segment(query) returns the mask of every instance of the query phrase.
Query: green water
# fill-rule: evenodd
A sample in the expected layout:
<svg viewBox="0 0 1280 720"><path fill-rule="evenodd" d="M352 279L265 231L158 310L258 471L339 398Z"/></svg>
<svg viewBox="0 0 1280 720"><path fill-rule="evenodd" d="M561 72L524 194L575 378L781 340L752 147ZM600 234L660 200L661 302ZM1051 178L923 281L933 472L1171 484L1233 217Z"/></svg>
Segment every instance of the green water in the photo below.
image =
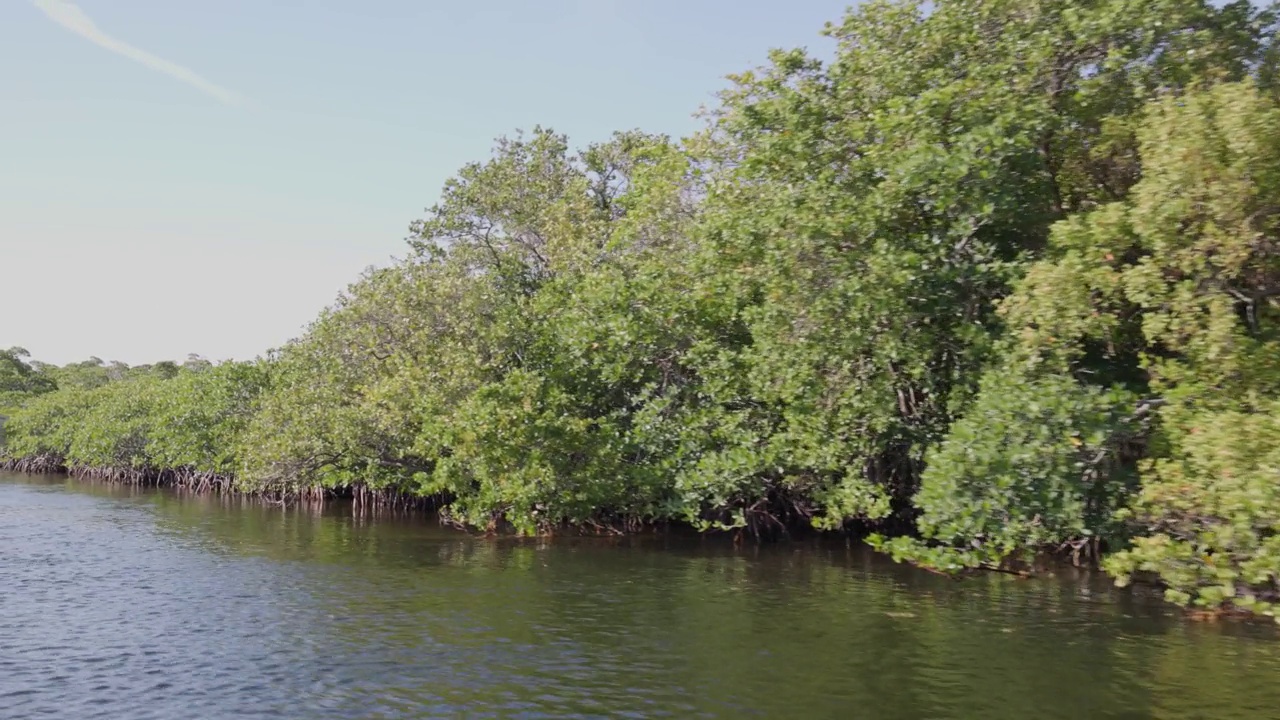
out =
<svg viewBox="0 0 1280 720"><path fill-rule="evenodd" d="M251 502L0 475L0 718L764 717L791 718L1201 718L1223 720L1280 717L1280 643L1270 625L1189 623L1149 596L1112 589L1104 578L1072 573L1033 582L996 574L959 582L902 567L839 540L739 547L721 539L671 535L615 539L491 540L454 532L424 517L357 516L347 507L282 510Z"/></svg>

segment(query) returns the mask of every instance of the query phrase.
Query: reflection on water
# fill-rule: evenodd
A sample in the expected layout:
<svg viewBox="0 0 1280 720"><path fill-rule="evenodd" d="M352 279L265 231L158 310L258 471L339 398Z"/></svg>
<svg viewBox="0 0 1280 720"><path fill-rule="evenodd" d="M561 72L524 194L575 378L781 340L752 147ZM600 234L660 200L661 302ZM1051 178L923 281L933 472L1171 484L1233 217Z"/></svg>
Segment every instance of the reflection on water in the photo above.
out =
<svg viewBox="0 0 1280 720"><path fill-rule="evenodd" d="M237 499L193 497L69 481L0 476L0 717L139 718L693 717L918 718L1273 718L1280 703L1280 645L1271 626L1188 623L1153 599L1111 589L1104 579L1084 575L1033 581L993 575L959 582L898 566L838 541L737 548L715 538L656 536L635 538L530 540L473 538L419 518L359 518L344 507L279 509Z"/></svg>

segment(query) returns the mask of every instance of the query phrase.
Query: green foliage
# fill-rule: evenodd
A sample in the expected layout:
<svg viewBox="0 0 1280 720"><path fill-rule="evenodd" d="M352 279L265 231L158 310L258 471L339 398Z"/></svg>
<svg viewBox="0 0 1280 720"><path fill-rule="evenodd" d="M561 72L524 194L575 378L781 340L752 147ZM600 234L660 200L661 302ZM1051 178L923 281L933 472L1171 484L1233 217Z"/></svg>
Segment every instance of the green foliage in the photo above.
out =
<svg viewBox="0 0 1280 720"><path fill-rule="evenodd" d="M89 391L90 407L75 421L78 426L72 434L66 457L69 467L112 468L134 470L143 470L154 466L149 441L151 433L158 425L158 411L162 396L161 380L146 378L111 383Z"/></svg>
<svg viewBox="0 0 1280 720"><path fill-rule="evenodd" d="M0 350L0 414L19 405L28 398L48 392L56 388L55 382L27 361L29 354L24 348L14 347L7 350Z"/></svg>
<svg viewBox="0 0 1280 720"><path fill-rule="evenodd" d="M964 410L984 369L994 358L999 326L993 310L1028 261L1044 247L1053 221L1124 195L1139 175L1132 129L1145 99L1205 77L1237 78L1247 72L1261 46L1252 15L1239 5L1219 11L1201 2L1080 2L1022 0L924 3L869 3L827 30L839 42L836 60L827 67L799 52L776 52L770 67L740 76L718 111L706 153L715 168L700 230L713 294L745 335L713 355L701 374L726 378L713 396L729 429L703 464L751 498L792 487L817 502L818 524L833 528L851 519L876 520L909 503L929 449Z"/></svg>
<svg viewBox="0 0 1280 720"><path fill-rule="evenodd" d="M1151 573L1167 585L1166 596L1173 602L1211 609L1225 606L1273 615L1280 598L1280 447L1280 401L1272 400L1245 411L1197 411L1180 409L1166 414L1165 432L1168 447L1144 469L1142 493L1127 515L1142 532L1130 548L1108 558L1104 566L1127 583L1134 573Z"/></svg>
<svg viewBox="0 0 1280 720"><path fill-rule="evenodd" d="M87 360L62 366L44 366L40 369L55 382L58 388L66 388L93 389L104 386L113 381L122 379L127 367L120 363L113 363L109 365L100 358L92 357Z"/></svg>
<svg viewBox="0 0 1280 720"><path fill-rule="evenodd" d="M11 458L53 457L58 464L63 464L70 455L73 438L83 417L96 403L98 398L89 391L74 387L70 387L38 396L26 402L9 417L5 425L5 438L4 453Z"/></svg>
<svg viewBox="0 0 1280 720"><path fill-rule="evenodd" d="M487 314L490 303L482 288L470 286L465 268L447 267L439 262L421 262L370 272L314 323L305 337L286 346L272 364L273 380L248 428L245 446L245 481L257 486L309 486L342 487L360 483L378 489L412 489L431 465L414 451L417 428L427 418L452 406L457 395L476 383L492 351L474 336L478 315ZM440 358L469 357L471 362L444 364Z"/></svg>
<svg viewBox="0 0 1280 720"><path fill-rule="evenodd" d="M1119 460L1136 400L1127 393L1085 386L1059 374L1031 380L1005 371L987 376L975 404L952 427L945 441L929 453L920 491L916 497L921 538L873 539L873 543L900 559L908 558L941 569L1000 566L1012 559L1030 562L1033 550L1067 544L1087 549L1092 538L1116 537L1115 513L1130 496L1135 483Z"/></svg>
<svg viewBox="0 0 1280 720"><path fill-rule="evenodd" d="M531 138L500 142L493 160L465 168L427 219L415 225L414 256L395 267L370 272L300 339L283 350L276 365L277 379L249 430L247 482L261 486L316 483L336 488L356 484L408 493L443 495L451 500L448 511L461 521L485 527L506 520L525 533L604 519L655 518L668 499L671 432L664 410L691 380L679 361L692 329L679 319L688 302L671 296L669 285L689 244L680 230L693 218L693 207L684 196L688 159L665 139L628 132L574 155L561 137L540 128Z"/></svg>
<svg viewBox="0 0 1280 720"><path fill-rule="evenodd" d="M1275 299L1280 296L1280 106L1252 82L1225 83L1162 98L1149 105L1137 135L1143 176L1125 199L1064 219L1053 228L1048 257L1032 265L1001 309L1009 328L1002 377L1074 378L1067 387L1100 387L1116 382L1154 401L1130 404L1133 414L1154 422L1126 461L1096 474L1114 487L1127 488L1129 472L1138 471L1140 491L1107 494L1121 501L1102 504L1120 525L1099 535L1119 549L1133 535L1132 547L1112 555L1105 565L1125 582L1136 572L1149 573L1167 585L1170 600L1212 608L1226 605L1266 611L1278 597L1280 560L1270 543L1278 528L1272 509L1276 482L1274 419L1280 392L1280 340ZM930 482L962 483L975 465L943 462L953 443L966 450L982 444L965 436L969 417L959 423L926 474L921 530L925 537L953 544L982 544L989 539L985 527L947 527L942 535L928 508L935 494ZM1099 519L1083 525L1068 524L1045 540L1056 542L1107 526ZM1005 388L985 388L971 413L1001 401ZM1104 443L1133 441L1134 431L1117 427L1098 436ZM951 515L967 519L980 504L964 501ZM1058 508L1052 522L1075 521L1077 513ZM1004 544L993 553L996 560L1012 553L1017 545ZM908 556L914 546L900 539L895 546ZM1045 457L1038 465L1046 471L1057 464ZM945 489L940 495L948 502L958 496ZM1040 442L1031 446L1048 451L1052 444Z"/></svg>
<svg viewBox="0 0 1280 720"><path fill-rule="evenodd" d="M87 388L75 384L35 397L13 413L7 424L5 454L12 458L48 457L71 469L81 468L146 474L166 470L233 476L243 428L252 416L254 401L267 380L267 368L257 364L229 363L196 370L132 370L115 381Z"/></svg>
<svg viewBox="0 0 1280 720"><path fill-rule="evenodd" d="M1152 158L1129 206L1125 250L1130 260L1115 269L1118 296L1141 313L1143 364L1155 389L1168 399L1157 441L1144 468L1143 491L1130 516L1145 535L1132 551L1117 554L1107 566L1124 576L1139 570L1156 572L1169 586L1170 598L1213 608L1223 604L1266 610L1280 597L1280 561L1275 495L1280 487L1276 417L1280 404L1280 217L1280 104L1247 83L1223 86L1155 106L1142 136L1144 154Z"/></svg>
<svg viewBox="0 0 1280 720"><path fill-rule="evenodd" d="M222 363L174 372L162 369L150 385L159 389L159 396L150 410L151 426L147 435L148 462L154 468L178 468L228 477L238 474L242 437L253 414L257 399L270 381L269 369L263 363Z"/></svg>

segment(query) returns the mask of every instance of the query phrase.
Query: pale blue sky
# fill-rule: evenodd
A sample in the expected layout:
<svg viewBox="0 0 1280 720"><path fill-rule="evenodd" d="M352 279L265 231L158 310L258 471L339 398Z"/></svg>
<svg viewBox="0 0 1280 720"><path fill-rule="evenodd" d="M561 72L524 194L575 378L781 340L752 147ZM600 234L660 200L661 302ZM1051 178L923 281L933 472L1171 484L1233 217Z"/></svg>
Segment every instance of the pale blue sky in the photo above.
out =
<svg viewBox="0 0 1280 720"><path fill-rule="evenodd" d="M828 47L818 34L825 21L838 19L848 3L828 0L492 0L485 2L414 0L78 0L0 0L0 198L0 347L23 344L39 359L60 364L94 355L135 364L199 353L215 359L252 357L295 336L361 269L401 253L408 224L436 199L442 182L466 161L486 158L495 136L540 123L568 133L576 145L604 138L615 129L636 128L682 136L698 127L691 114L725 84L722 76L760 64L771 47Z"/></svg>

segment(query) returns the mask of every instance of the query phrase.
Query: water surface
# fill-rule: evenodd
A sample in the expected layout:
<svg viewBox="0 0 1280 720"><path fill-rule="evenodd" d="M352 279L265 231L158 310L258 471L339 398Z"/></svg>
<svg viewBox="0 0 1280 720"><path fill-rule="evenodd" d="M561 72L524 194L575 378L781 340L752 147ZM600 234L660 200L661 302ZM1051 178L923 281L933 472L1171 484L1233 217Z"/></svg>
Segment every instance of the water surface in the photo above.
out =
<svg viewBox="0 0 1280 720"><path fill-rule="evenodd" d="M346 507L277 509L252 502L0 474L0 718L163 718L710 717L909 719L1139 718L1229 720L1277 717L1280 706L1280 643L1269 625L1189 623L1152 598L1112 589L1104 579L1079 574L1032 582L995 574L961 582L906 568L837 541L736 548L721 539L669 536L616 539L497 540L469 537L423 518L359 517Z"/></svg>

